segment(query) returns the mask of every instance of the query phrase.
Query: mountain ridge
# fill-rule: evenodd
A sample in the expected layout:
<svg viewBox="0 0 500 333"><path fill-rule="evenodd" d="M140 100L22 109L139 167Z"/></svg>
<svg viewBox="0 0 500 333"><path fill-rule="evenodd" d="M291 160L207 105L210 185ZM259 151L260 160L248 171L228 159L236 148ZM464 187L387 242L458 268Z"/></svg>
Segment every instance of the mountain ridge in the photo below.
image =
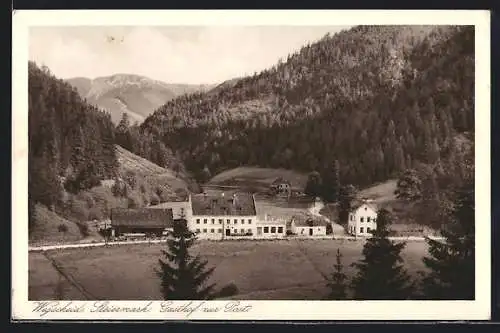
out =
<svg viewBox="0 0 500 333"><path fill-rule="evenodd" d="M141 75L124 73L117 73L112 75L93 78L79 77L69 78L65 80L76 88L81 97L87 100L87 102L107 111L111 114L112 121L116 124L121 118L123 113L126 113L135 121L141 122L155 109L167 101L180 95L197 91L207 91L216 85L204 85L168 83Z"/></svg>

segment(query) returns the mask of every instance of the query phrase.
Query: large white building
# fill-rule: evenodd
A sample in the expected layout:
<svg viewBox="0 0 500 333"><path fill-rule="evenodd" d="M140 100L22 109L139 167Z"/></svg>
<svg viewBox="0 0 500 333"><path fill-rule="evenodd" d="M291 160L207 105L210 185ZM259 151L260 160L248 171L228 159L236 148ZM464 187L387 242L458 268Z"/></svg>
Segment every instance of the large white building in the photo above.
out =
<svg viewBox="0 0 500 333"><path fill-rule="evenodd" d="M367 201L365 201L353 207L348 217L348 233L355 236L372 236L372 231L376 230L377 226L376 220L377 218L377 209L372 204Z"/></svg>

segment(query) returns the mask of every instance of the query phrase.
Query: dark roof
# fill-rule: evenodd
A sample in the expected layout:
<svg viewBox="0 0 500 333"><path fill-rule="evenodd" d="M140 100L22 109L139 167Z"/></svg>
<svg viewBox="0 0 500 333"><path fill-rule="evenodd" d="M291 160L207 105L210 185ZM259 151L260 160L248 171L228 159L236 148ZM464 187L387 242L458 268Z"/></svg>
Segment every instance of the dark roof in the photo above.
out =
<svg viewBox="0 0 500 333"><path fill-rule="evenodd" d="M155 228L167 228L173 226L173 216L172 209L152 209L148 208L134 209L128 209L116 208L111 210L111 216L112 226L127 226L132 227Z"/></svg>
<svg viewBox="0 0 500 333"><path fill-rule="evenodd" d="M292 218L296 226L326 226L328 223L326 219L321 217L310 215L301 214L299 215L294 215Z"/></svg>
<svg viewBox="0 0 500 333"><path fill-rule="evenodd" d="M215 216L220 215L243 216L251 216L256 215L256 210L252 193L234 192L232 193L197 194L191 197L193 215L210 215Z"/></svg>

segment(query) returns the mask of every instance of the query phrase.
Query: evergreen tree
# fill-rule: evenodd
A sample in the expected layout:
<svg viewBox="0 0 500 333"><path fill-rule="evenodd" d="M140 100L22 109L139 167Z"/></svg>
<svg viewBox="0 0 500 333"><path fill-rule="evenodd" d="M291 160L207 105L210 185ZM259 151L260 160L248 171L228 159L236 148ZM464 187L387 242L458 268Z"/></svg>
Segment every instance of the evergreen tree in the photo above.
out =
<svg viewBox="0 0 500 333"><path fill-rule="evenodd" d="M357 189L353 185L349 184L340 188L339 195L339 208L338 215L340 223L344 225L347 225L348 216L351 209L352 203L355 198L357 193Z"/></svg>
<svg viewBox="0 0 500 333"><path fill-rule="evenodd" d="M308 195L312 197L316 197L320 195L321 194L322 180L320 175L318 172L314 171L309 174L307 182L304 191L305 194Z"/></svg>
<svg viewBox="0 0 500 333"><path fill-rule="evenodd" d="M206 284L215 269L213 268L206 269L207 261L203 260L199 255L194 256L189 253L189 250L193 245L196 239L195 234L189 230L185 218L174 222L173 230L170 234L167 242L168 250L162 250L165 260L159 259L160 269L156 272L161 280L161 287L163 296L165 300L206 300L232 296L237 293L237 289L235 285L231 284L226 286L217 292L214 284Z"/></svg>
<svg viewBox="0 0 500 333"><path fill-rule="evenodd" d="M413 294L413 284L403 266L403 260L400 255L406 243L396 243L388 239L389 233L388 227L391 222L391 217L389 211L382 209L378 211L377 220L377 229L373 232L373 236L367 240L362 251L364 258L352 265L358 269L357 275L352 279L352 288L354 292L354 298L360 300L400 300L409 299Z"/></svg>
<svg viewBox="0 0 500 333"><path fill-rule="evenodd" d="M336 259L336 263L334 266L334 271L331 276L329 282L328 280L327 286L330 290L328 297L328 299L335 300L339 300L346 299L347 295L346 286L347 275L343 272L342 255L339 248L337 250Z"/></svg>
<svg viewBox="0 0 500 333"><path fill-rule="evenodd" d="M445 241L427 239L429 246L429 256L422 259L429 270L422 282L422 290L425 298L434 299L452 299L469 300L474 299L475 291L475 230L474 181L470 181L454 192L453 205L450 214L450 221L444 225L442 231Z"/></svg>
<svg viewBox="0 0 500 333"><path fill-rule="evenodd" d="M338 200L340 188L340 166L338 160L334 160L333 167L331 170L327 170L328 177L323 177L324 181L323 192L323 197L325 200L330 202Z"/></svg>

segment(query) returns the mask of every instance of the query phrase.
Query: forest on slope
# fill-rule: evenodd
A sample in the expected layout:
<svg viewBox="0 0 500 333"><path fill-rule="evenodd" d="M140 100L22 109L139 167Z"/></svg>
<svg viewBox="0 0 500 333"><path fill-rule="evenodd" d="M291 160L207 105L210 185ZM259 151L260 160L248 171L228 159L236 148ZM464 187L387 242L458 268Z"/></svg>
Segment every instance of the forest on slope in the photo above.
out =
<svg viewBox="0 0 500 333"><path fill-rule="evenodd" d="M129 128L130 151L156 162L155 152L164 147L185 163L186 167L201 181L206 181L212 175L228 169L244 165L292 169L309 172L316 171L328 177L334 165L338 165L341 183L364 186L396 176L404 170L422 163L446 170L456 167L458 161L466 158L456 139L469 142L473 141L474 122L474 28L467 26L360 26L327 37L306 46L271 68L211 92L185 95L168 102L147 118L142 125Z"/></svg>
<svg viewBox="0 0 500 333"><path fill-rule="evenodd" d="M29 62L29 85L28 89L29 105L28 115L29 121L29 176L28 188L30 240L37 241L61 240L72 241L80 237L91 236L86 223L89 220L109 218L110 210L115 207L141 207L166 201L185 195L189 187L197 187L180 169L175 174L170 171L142 159L123 149L116 149L116 132L120 133L112 122L110 114L101 110L81 99L76 89L64 81L55 77L47 67L38 67L34 62Z"/></svg>

